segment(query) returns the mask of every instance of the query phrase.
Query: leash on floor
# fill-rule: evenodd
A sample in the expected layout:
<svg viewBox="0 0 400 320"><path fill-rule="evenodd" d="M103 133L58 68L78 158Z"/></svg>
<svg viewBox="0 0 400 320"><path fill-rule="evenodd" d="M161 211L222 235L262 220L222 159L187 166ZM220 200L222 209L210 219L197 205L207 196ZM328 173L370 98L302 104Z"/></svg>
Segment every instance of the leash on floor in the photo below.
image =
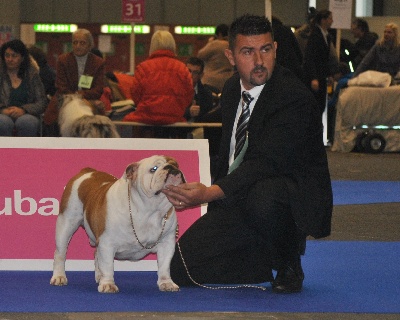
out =
<svg viewBox="0 0 400 320"><path fill-rule="evenodd" d="M196 285L200 287L213 290L228 289L233 289L248 288L259 289L265 291L266 289L265 287L261 286L251 285L245 284L241 285L223 286L209 286L201 284L194 280L190 274L187 266L182 253L180 246L179 241L176 241L177 245L181 258L183 264L187 274L190 280Z"/></svg>

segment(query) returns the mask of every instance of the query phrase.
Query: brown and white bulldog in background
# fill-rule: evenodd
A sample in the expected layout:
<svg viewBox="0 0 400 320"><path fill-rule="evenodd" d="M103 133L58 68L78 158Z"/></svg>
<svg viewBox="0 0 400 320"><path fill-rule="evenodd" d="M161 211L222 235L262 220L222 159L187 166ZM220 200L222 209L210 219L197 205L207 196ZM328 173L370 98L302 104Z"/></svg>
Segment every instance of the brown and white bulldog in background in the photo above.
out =
<svg viewBox="0 0 400 320"><path fill-rule="evenodd" d="M56 225L56 248L54 256L53 275L49 284L62 286L68 283L65 271L65 264L67 249L70 239L80 226L84 227L92 245L96 247L95 256L95 277L99 292L114 293L120 291L114 281L114 259L138 261L150 253L157 253L158 273L158 286L161 291L178 291L179 287L173 282L170 276L170 264L175 248L177 221L176 213L174 208L161 190L168 185L177 185L184 182L184 178L175 159L167 156L156 155L128 165L122 177L118 179L107 173L88 168L82 170L70 180L66 186L61 199L60 210Z"/></svg>

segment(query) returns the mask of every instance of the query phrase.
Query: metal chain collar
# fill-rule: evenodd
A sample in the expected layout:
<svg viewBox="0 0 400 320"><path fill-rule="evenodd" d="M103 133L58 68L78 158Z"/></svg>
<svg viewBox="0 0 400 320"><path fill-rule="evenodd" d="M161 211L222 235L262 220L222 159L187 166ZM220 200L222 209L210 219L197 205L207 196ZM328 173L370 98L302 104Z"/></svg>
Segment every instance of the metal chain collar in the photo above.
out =
<svg viewBox="0 0 400 320"><path fill-rule="evenodd" d="M130 220L133 231L134 234L137 241L143 249L149 250L154 248L157 244L158 245L162 237L165 227L167 219L168 212L164 215L162 228L161 231L161 232L158 238L154 244L148 247L142 244L138 237L134 226L132 214L130 196L130 189L131 191L130 183L128 183L128 202L129 206Z"/></svg>

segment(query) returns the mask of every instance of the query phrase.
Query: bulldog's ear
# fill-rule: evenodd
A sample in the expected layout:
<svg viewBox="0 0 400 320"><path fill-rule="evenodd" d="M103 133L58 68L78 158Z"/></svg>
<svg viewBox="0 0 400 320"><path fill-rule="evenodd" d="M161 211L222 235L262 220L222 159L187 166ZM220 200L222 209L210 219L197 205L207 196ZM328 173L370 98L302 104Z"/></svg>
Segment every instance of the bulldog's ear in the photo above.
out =
<svg viewBox="0 0 400 320"><path fill-rule="evenodd" d="M137 170L139 166L139 163L137 162L129 164L125 171L124 176L125 179L129 179L133 181L136 180L137 174Z"/></svg>

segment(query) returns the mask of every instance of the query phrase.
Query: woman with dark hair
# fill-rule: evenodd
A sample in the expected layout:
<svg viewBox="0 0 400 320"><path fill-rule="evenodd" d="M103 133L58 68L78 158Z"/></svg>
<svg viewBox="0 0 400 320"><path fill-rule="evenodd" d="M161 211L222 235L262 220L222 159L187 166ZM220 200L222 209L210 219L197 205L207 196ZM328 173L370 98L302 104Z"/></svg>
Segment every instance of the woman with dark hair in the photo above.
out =
<svg viewBox="0 0 400 320"><path fill-rule="evenodd" d="M38 136L40 125L40 115L44 112L47 102L44 87L41 81L37 64L30 57L28 50L22 41L15 39L3 44L0 49L1 60L0 63L0 136L10 136L14 135L21 136Z"/></svg>

